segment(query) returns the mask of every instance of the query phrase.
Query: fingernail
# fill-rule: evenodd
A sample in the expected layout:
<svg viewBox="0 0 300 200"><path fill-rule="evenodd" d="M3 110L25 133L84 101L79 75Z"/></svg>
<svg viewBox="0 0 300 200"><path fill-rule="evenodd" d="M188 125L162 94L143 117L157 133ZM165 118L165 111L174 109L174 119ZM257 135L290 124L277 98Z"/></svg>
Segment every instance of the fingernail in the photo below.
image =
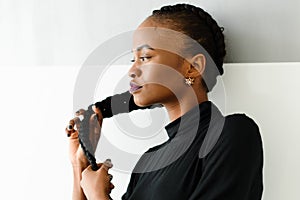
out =
<svg viewBox="0 0 300 200"><path fill-rule="evenodd" d="M73 125L70 124L68 127L69 130L72 130L73 129Z"/></svg>
<svg viewBox="0 0 300 200"><path fill-rule="evenodd" d="M111 163L111 159L107 159L104 161L104 165L110 168L113 166L112 161Z"/></svg>

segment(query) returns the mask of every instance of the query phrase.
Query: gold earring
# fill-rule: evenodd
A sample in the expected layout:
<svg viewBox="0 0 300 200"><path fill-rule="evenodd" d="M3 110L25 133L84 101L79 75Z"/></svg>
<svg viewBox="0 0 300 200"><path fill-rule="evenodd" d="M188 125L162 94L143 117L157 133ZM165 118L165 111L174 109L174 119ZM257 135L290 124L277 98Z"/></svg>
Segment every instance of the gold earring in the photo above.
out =
<svg viewBox="0 0 300 200"><path fill-rule="evenodd" d="M189 78L185 78L185 84L189 86L193 85L194 83L194 78L188 77Z"/></svg>

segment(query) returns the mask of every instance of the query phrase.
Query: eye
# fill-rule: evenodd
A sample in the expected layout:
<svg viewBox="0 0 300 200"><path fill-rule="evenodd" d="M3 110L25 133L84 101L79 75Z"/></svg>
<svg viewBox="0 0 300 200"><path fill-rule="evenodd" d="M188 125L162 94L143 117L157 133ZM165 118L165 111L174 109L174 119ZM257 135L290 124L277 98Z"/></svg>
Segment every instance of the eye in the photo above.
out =
<svg viewBox="0 0 300 200"><path fill-rule="evenodd" d="M140 61L142 61L143 62L148 60L151 59L151 56L143 56L139 57ZM131 62L135 62L135 61L134 57L131 61Z"/></svg>
<svg viewBox="0 0 300 200"><path fill-rule="evenodd" d="M148 60L152 57L148 56L143 56L138 58L143 62Z"/></svg>

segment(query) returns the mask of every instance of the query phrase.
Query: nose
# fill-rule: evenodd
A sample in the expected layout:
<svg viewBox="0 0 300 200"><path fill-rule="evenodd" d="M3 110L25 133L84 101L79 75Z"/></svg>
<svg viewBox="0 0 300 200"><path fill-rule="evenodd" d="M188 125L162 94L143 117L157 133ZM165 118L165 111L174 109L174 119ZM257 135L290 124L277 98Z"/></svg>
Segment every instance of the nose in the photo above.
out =
<svg viewBox="0 0 300 200"><path fill-rule="evenodd" d="M141 74L141 70L137 67L135 66L137 65L131 65L133 66L129 69L128 74L129 77L134 78L139 77Z"/></svg>

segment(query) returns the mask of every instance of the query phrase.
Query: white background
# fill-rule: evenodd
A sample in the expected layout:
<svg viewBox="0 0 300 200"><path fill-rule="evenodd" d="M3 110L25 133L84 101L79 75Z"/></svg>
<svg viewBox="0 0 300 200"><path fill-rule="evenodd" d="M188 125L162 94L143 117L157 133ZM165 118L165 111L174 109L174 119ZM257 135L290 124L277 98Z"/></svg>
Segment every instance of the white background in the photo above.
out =
<svg viewBox="0 0 300 200"><path fill-rule="evenodd" d="M2 112L0 119L1 123L1 141L0 150L1 154L0 187L1 199L71 199L72 173L67 153L67 139L64 134L64 129L68 121L73 115L73 94L74 84L82 63L93 50L103 42L115 35L123 32L132 30L154 9L173 1L119 1L118 3L109 1L74 1L69 0L59 1L8 1L0 0L0 83L1 101L0 108ZM263 63L256 62L255 58L247 56L253 62L245 63L231 63L225 64L225 74L219 81L216 91L222 91L225 86L226 102L224 106L220 100L217 93L211 98L217 103L224 114L240 112L246 113L256 121L260 128L264 143L265 156L264 179L265 188L264 193L264 200L294 200L299 199L300 172L299 121L300 80L297 78L300 73L300 62L275 62L270 58ZM121 146L127 151L132 151L133 145L137 152L141 152L153 144L165 139L163 131L156 140L132 143L121 140L114 136L119 134L113 119L107 119L103 128L105 136ZM129 174L113 171L116 188L112 194L114 199L118 199L125 190ZM136 112L130 115L136 124L143 123L152 123L149 113ZM114 66L115 71L107 72L106 77L113 77L117 81L126 71L129 66ZM113 85L104 84L99 86L104 92L95 93L95 98L101 99L112 93ZM214 13L221 7L214 7L216 2L209 4L207 0L202 2ZM223 15L216 15L221 20ZM164 114L162 120L167 121ZM246 9L241 5L240 10ZM110 157L109 153L103 156ZM188 1L193 3L201 1Z"/></svg>

